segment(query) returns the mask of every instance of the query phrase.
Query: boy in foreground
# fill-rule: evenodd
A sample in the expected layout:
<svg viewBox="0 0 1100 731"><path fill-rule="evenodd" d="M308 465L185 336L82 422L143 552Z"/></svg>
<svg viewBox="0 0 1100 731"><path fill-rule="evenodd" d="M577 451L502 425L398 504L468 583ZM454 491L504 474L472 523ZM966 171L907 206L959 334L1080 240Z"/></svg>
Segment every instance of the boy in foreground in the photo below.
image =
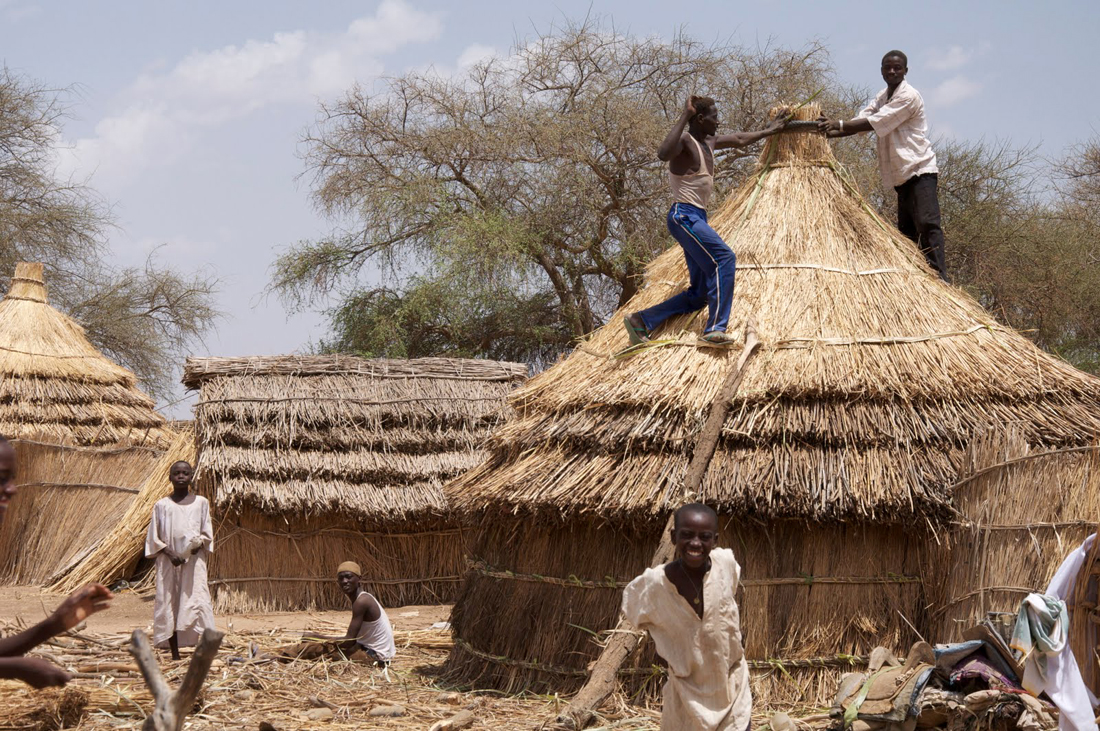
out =
<svg viewBox="0 0 1100 731"><path fill-rule="evenodd" d="M668 677L663 690L662 731L747 731L751 720L751 700L748 669L741 642L739 610L734 597L741 571L730 549L715 548L718 531L718 517L712 509L700 503L687 504L675 512L672 538L677 558L664 566L648 569L625 588L622 608L627 620L650 634L660 655L668 663Z"/></svg>
<svg viewBox="0 0 1100 731"><path fill-rule="evenodd" d="M707 305L708 317L698 345L714 347L729 347L738 341L727 331L734 286L736 257L730 248L708 223L707 212L714 188L714 150L743 147L780 132L789 120L791 115L781 115L764 130L718 135L719 118L714 100L708 97L690 96L686 103L682 114L659 148L658 158L669 163L669 177L673 201L667 217L668 230L682 247L689 274L690 284L688 289L652 307L626 316L623 321L633 345L648 341L651 333L667 319L676 315L694 312Z"/></svg>
<svg viewBox="0 0 1100 731"><path fill-rule="evenodd" d="M18 679L36 688L64 686L72 677L65 670L42 658L23 656L30 650L46 641L75 627L91 615L108 608L113 594L102 584L88 584L72 594L45 620L22 632L0 639L0 679ZM0 437L0 524L3 520L7 508L17 491L14 481L17 470L16 454L14 448L4 437Z"/></svg>
<svg viewBox="0 0 1100 731"><path fill-rule="evenodd" d="M178 461L171 466L169 478L174 490L170 496L160 499L154 506L145 544L145 556L156 557L156 592L154 606L154 646L169 645L174 660L180 660L179 646L195 646L204 629L215 629L212 607L207 580L207 555L212 549L213 538L208 501L203 497L189 492L194 470L187 461Z"/></svg>

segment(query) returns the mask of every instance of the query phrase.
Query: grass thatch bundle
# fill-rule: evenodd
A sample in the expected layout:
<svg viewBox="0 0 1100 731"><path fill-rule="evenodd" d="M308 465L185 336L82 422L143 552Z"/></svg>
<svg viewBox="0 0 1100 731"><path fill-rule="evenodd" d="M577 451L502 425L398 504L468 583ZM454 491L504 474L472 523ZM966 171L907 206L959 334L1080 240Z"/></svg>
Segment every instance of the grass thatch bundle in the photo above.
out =
<svg viewBox="0 0 1100 731"><path fill-rule="evenodd" d="M9 292L0 303L0 433L9 438L30 439L60 444L97 445L138 444L163 448L172 437L164 419L153 410L153 400L137 389L135 374L105 358L86 338L82 326L49 305L41 263L18 263Z"/></svg>
<svg viewBox="0 0 1100 731"><path fill-rule="evenodd" d="M115 448L66 446L14 439L19 466L16 482L20 491L11 504L0 528L0 582L14 584L39 584L53 580L95 549L127 511L160 454L159 450L135 446Z"/></svg>
<svg viewBox="0 0 1100 731"><path fill-rule="evenodd" d="M51 590L67 593L88 582L111 584L117 579L132 577L143 554L146 532L150 521L154 504L171 492L169 474L172 464L181 460L194 464L196 455L194 431L189 425L177 435L169 447L146 474L139 490L121 519L107 525L108 531L103 538L94 545L94 550L62 574L55 577Z"/></svg>
<svg viewBox="0 0 1100 731"><path fill-rule="evenodd" d="M903 651L928 620L918 557L929 531L944 528L952 512L948 487L956 481L966 448L980 434L1014 428L1025 442L1039 448L1085 445L1100 427L1100 380L1082 373L1000 324L967 294L938 280L914 245L876 215L838 164L823 136L801 130L770 138L750 179L722 206L711 222L737 254L737 285L731 321L736 327L755 314L764 348L748 366L697 499L718 507L725 525L722 543L735 549L748 582L742 610L749 659L756 664L760 695L814 693L813 663L842 664L886 641ZM592 637L615 624L620 592L587 588L587 583L628 580L646 566L664 519L684 499L682 483L693 445L720 384L740 353L694 347L707 311L670 320L653 337L663 341L626 358L611 357L629 344L621 315L654 305L688 285L682 251L675 245L649 265L645 287L583 345L511 396L517 415L493 435L488 459L447 486L448 498L484 527L472 542L472 557L495 571L470 573L454 610L456 645L449 667L454 677L514 690L528 685L562 691L577 687L598 648ZM809 104L798 110L798 119L814 119L820 110ZM644 668L654 657L649 649L637 663ZM518 574L552 580L518 580Z"/></svg>
<svg viewBox="0 0 1100 731"><path fill-rule="evenodd" d="M216 534L210 573L220 610L285 609L344 606L333 573L338 562L353 558L364 567L364 579L384 604L449 601L464 569L460 530L450 518L441 485L485 458L479 447L506 414L505 397L527 374L523 364L436 358L412 360L371 360L341 356L272 357L188 359L183 383L201 392L195 418L199 445L197 485L214 503Z"/></svg>

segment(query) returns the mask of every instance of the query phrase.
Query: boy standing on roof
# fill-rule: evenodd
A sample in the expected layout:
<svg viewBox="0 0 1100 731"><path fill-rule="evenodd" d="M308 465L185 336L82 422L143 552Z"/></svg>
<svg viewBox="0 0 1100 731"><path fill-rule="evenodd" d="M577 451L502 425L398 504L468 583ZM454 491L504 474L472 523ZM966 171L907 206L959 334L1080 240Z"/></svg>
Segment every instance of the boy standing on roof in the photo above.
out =
<svg viewBox="0 0 1100 731"><path fill-rule="evenodd" d="M623 320L632 344L643 343L668 317L697 311L707 304L709 316L698 344L715 347L728 347L737 341L727 330L735 279L735 254L708 223L707 212L714 186L714 150L743 147L779 132L786 124L790 116L781 116L762 131L717 135L719 119L714 100L708 97L690 96L686 103L682 114L659 148L658 158L669 163L669 177L673 201L667 217L667 228L683 249L690 280L688 289L653 307L626 316Z"/></svg>
<svg viewBox="0 0 1100 731"><path fill-rule="evenodd" d="M75 627L91 615L107 608L113 595L104 585L92 583L80 588L66 599L49 617L26 630L0 639L0 679L18 679L36 688L65 685L72 677L64 669L42 658L24 656L28 651L57 635ZM17 460L14 448L6 438L0 436L0 523L2 523L9 504L17 491L14 481L17 470Z"/></svg>
<svg viewBox="0 0 1100 731"><path fill-rule="evenodd" d="M922 95L904 79L908 71L906 54L892 49L881 60L881 76L888 86L852 120L831 120L824 117L819 118L819 129L832 139L874 130L877 137L877 151L883 185L887 189L893 188L897 193L898 229L920 247L929 265L947 282L943 234L937 190L938 170L935 155L927 138L928 125Z"/></svg>
<svg viewBox="0 0 1100 731"><path fill-rule="evenodd" d="M160 499L154 506L145 546L145 556L156 556L156 591L154 607L154 645L161 646L167 643L175 660L180 659L179 646L195 646L205 628L215 629L211 600L207 582L207 555L212 549L213 539L208 500L189 491L193 476L193 467L187 461L178 461L171 466L169 478L174 490L170 496Z"/></svg>
<svg viewBox="0 0 1100 731"><path fill-rule="evenodd" d="M730 549L715 548L719 524L715 510L699 503L685 505L675 512L672 539L678 557L666 565L648 569L625 588L622 609L629 622L650 634L660 655L668 663L668 678L663 688L662 731L747 731L751 720L751 698L748 669L742 646L739 611L735 598L741 571Z"/></svg>

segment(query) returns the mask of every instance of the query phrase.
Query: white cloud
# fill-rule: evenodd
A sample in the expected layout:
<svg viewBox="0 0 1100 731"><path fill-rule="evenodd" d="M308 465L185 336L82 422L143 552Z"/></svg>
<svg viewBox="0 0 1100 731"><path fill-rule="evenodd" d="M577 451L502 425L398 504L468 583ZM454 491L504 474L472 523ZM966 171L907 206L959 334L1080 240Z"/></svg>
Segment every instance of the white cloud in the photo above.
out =
<svg viewBox="0 0 1100 731"><path fill-rule="evenodd" d="M355 20L340 34L301 31L277 33L267 40L249 39L238 45L191 53L170 68L142 73L118 99L117 109L96 124L93 137L78 140L61 153L60 172L80 175L95 170L98 181L131 179L152 164L160 165L182 157L202 132L277 104L296 104L311 108L319 97L331 97L348 88L355 81L376 78L383 69L380 57L409 44L433 40L442 33L441 14L420 11L402 0L384 0L373 15Z"/></svg>
<svg viewBox="0 0 1100 731"><path fill-rule="evenodd" d="M472 44L462 51L457 60L457 64L460 69L468 68L499 55L496 50L492 47L480 44Z"/></svg>
<svg viewBox="0 0 1100 731"><path fill-rule="evenodd" d="M946 80L934 88L930 94L932 101L941 108L950 106L959 102L977 95L982 90L982 84L971 80L962 75L957 75Z"/></svg>
<svg viewBox="0 0 1100 731"><path fill-rule="evenodd" d="M967 48L957 45L950 46L946 49L934 48L927 50L923 55L926 65L933 70L944 71L950 71L959 69L965 66L973 59L984 54L992 47L988 41L982 41L975 47Z"/></svg>
<svg viewBox="0 0 1100 731"><path fill-rule="evenodd" d="M973 53L965 50L959 45L949 47L946 51L934 51L928 54L928 60L927 65L931 68L937 70L951 70L959 68L965 65L972 58Z"/></svg>

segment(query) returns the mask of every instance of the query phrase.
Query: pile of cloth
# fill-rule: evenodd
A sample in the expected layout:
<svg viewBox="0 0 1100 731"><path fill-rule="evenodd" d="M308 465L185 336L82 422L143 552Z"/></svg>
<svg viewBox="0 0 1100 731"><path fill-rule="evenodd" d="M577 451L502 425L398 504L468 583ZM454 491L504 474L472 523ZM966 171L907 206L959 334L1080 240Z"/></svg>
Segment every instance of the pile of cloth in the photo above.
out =
<svg viewBox="0 0 1100 731"><path fill-rule="evenodd" d="M848 673L841 677L831 714L835 720L833 728L854 731L914 731L918 729L944 729L948 731L1055 731L1058 727L1058 710L1052 703L1028 692L1022 685L1024 670L1002 637L986 622L967 632L965 642L934 647L923 641L913 645L903 664L883 648L875 648L866 673Z"/></svg>

